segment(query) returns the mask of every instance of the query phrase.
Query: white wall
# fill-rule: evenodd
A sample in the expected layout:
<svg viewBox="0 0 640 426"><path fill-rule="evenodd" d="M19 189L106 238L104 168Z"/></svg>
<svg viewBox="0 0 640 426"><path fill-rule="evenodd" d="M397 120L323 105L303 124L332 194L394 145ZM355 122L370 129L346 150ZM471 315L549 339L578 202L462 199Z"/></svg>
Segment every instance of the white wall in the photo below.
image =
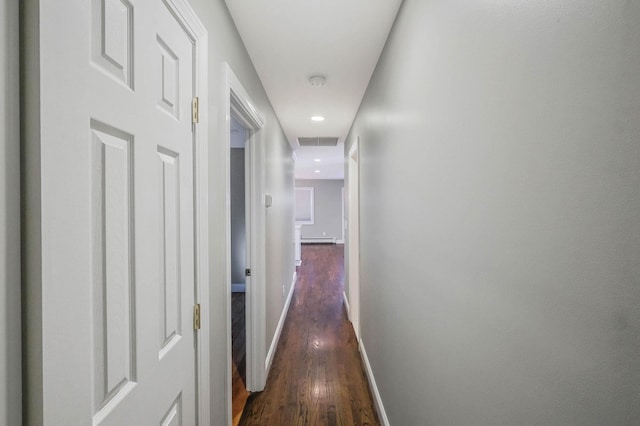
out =
<svg viewBox="0 0 640 426"><path fill-rule="evenodd" d="M0 183L0 379L0 424L9 425L21 425L21 365L20 290L20 178L19 107L18 0L0 0Z"/></svg>
<svg viewBox="0 0 640 426"><path fill-rule="evenodd" d="M484 0L405 0L362 104L345 149L360 135L361 195L361 318L362 336L390 422L395 425L567 425L636 424L640 418L640 50L640 3L631 1L500 2Z"/></svg>
<svg viewBox="0 0 640 426"><path fill-rule="evenodd" d="M302 238L314 238L333 237L337 240L343 240L342 229L343 214L342 207L343 198L342 191L344 184L344 180L326 180L319 179L315 180L296 180L295 187L314 187L314 208L315 212L313 225L301 225Z"/></svg>

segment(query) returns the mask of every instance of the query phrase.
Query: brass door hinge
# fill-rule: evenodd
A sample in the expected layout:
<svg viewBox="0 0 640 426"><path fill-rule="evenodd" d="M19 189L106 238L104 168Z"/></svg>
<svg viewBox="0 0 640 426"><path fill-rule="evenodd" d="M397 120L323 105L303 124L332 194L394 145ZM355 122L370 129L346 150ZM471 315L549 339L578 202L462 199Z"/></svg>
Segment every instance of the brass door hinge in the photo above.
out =
<svg viewBox="0 0 640 426"><path fill-rule="evenodd" d="M197 123L199 122L199 99L198 97L194 97L192 101L192 123L196 124Z"/></svg>
<svg viewBox="0 0 640 426"><path fill-rule="evenodd" d="M194 307L194 330L200 330L201 326L201 311L200 304L195 304Z"/></svg>

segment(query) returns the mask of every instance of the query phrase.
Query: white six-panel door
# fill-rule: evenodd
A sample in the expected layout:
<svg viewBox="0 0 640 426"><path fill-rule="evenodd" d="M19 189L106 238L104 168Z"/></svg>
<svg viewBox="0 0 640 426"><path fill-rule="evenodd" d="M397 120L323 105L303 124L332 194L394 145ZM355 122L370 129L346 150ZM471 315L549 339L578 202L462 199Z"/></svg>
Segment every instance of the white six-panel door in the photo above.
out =
<svg viewBox="0 0 640 426"><path fill-rule="evenodd" d="M58 2L41 2L42 251L43 255L43 415L46 425L193 425L197 420L196 335L193 326L193 308L196 297L194 243L194 130L190 105L194 96L194 45L178 20L162 0L67 0Z"/></svg>

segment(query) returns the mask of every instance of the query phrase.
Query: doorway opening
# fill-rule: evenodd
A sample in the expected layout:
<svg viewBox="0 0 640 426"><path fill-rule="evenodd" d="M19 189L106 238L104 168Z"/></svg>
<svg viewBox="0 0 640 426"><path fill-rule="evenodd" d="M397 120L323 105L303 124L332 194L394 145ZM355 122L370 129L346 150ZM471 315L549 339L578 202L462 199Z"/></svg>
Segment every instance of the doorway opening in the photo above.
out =
<svg viewBox="0 0 640 426"><path fill-rule="evenodd" d="M232 340L231 344L232 360L232 422L234 426L238 424L249 394L246 387L246 293L247 281L251 278L246 274L250 264L249 254L250 238L247 216L251 210L250 201L246 196L251 192L247 185L251 180L246 178L251 169L246 167L247 145L247 130L232 114L230 128L230 144L229 163L231 242L231 330Z"/></svg>
<svg viewBox="0 0 640 426"><path fill-rule="evenodd" d="M238 376L244 371L243 381L234 385L243 394L263 390L266 382L266 351L265 264L265 245L264 182L264 152L261 141L264 120L230 67L226 65L226 126L224 135L227 173L226 182L226 251L225 274L227 350L227 391L225 395L227 410L227 425L234 419L233 404L233 367L234 343L241 359L244 348L244 361L236 365ZM238 328L244 331L244 338L241 332L233 339L233 325L240 326L244 318L244 326ZM237 302L234 309L232 302L234 294Z"/></svg>

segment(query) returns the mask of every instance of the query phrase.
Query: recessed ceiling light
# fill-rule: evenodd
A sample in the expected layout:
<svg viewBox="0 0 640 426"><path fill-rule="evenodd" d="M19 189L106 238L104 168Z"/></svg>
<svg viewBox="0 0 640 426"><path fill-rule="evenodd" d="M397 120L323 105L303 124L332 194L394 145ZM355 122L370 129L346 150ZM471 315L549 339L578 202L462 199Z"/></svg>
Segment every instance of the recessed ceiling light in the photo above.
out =
<svg viewBox="0 0 640 426"><path fill-rule="evenodd" d="M316 122L320 122L325 120L325 117L323 116L313 116L312 115L311 120Z"/></svg>
<svg viewBox="0 0 640 426"><path fill-rule="evenodd" d="M316 173L320 173L322 171L318 170L313 171Z"/></svg>
<svg viewBox="0 0 640 426"><path fill-rule="evenodd" d="M316 158L315 160L314 158L314 162L321 162L321 159L320 158Z"/></svg>

